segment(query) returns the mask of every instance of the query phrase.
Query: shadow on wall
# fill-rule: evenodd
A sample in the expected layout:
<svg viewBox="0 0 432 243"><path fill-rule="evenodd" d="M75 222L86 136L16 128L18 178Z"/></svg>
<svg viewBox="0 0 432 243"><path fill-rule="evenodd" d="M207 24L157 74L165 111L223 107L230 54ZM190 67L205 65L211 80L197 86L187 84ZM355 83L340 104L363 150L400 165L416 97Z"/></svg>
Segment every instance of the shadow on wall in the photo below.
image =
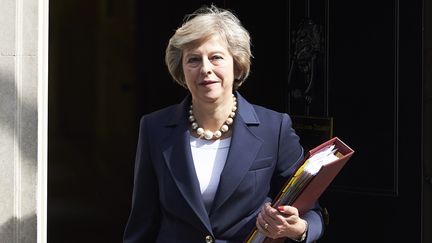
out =
<svg viewBox="0 0 432 243"><path fill-rule="evenodd" d="M14 217L11 218L0 226L0 242L26 242L31 243L37 241L37 228L36 215L32 215L26 216L21 219Z"/></svg>
<svg viewBox="0 0 432 243"><path fill-rule="evenodd" d="M22 180L28 180L36 174L37 162L37 127L37 105L32 96L20 96L15 80L16 80L15 73L11 70L15 70L14 57L2 57L0 60L0 139L0 154L2 162L0 169L12 177L14 174L14 153L19 152L21 167L21 175L26 177ZM0 225L0 242L36 242L37 238L37 233L36 215L32 214L24 217L20 219L12 217ZM27 82L24 89L33 95L35 91L33 89L33 84ZM12 183L6 184L1 183L0 187L6 187L10 188L14 186ZM2 195L7 200L13 200L12 196L6 193ZM1 182L14 181L7 178ZM18 147L18 151L14 151L16 143ZM11 211L6 213L12 214Z"/></svg>
<svg viewBox="0 0 432 243"><path fill-rule="evenodd" d="M32 103L31 97L16 97L19 95L15 81L15 74L9 70L14 70L13 62L9 63L0 63L0 131L2 135L2 140L7 139L9 144L9 141L13 141L16 132L18 132L19 139L18 141L19 151L23 161L34 162L29 166L36 166L37 146L36 139L37 141L37 105L36 100ZM10 153L10 147L7 146L0 149L8 149L6 154ZM19 130L16 131L17 119L19 119ZM34 93L33 89L30 93ZM20 114L16 114L18 110ZM13 146L12 142L10 142L11 146ZM33 88L29 86L28 88Z"/></svg>

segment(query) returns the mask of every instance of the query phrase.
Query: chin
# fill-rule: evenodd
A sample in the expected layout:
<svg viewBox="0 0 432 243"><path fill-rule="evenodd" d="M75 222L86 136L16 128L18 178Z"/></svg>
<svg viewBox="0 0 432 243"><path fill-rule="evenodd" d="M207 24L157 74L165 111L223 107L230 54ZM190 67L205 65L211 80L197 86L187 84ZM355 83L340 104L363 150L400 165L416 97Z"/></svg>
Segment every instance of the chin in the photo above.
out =
<svg viewBox="0 0 432 243"><path fill-rule="evenodd" d="M203 100L210 102L214 102L218 100L223 99L228 96L226 92L230 92L228 91L222 90L209 90L205 92L201 92L197 93L197 97ZM229 93L229 97L230 96L232 92Z"/></svg>

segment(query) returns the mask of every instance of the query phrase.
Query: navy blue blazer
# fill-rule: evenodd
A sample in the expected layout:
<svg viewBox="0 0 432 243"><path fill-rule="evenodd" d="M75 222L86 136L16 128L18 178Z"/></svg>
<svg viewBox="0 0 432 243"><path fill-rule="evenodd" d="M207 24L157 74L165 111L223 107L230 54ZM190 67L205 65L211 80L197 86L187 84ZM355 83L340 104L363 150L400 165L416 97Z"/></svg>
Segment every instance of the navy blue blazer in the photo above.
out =
<svg viewBox="0 0 432 243"><path fill-rule="evenodd" d="M230 147L225 166L222 172L219 185L210 211L206 210L201 196L199 184L195 171L191 153L188 114L191 96L186 97L182 103L165 108L142 117L140 127L135 166L134 184L131 213L124 234L124 243L154 242L163 243L183 242L187 243L208 242L242 242L255 226L256 217L265 202L270 202L301 161L303 157L303 151L298 138L291 126L291 121L288 115L248 103L237 91L238 110L234 120ZM302 216L309 224L307 243L320 237L323 227L321 214L318 210L311 210Z"/></svg>

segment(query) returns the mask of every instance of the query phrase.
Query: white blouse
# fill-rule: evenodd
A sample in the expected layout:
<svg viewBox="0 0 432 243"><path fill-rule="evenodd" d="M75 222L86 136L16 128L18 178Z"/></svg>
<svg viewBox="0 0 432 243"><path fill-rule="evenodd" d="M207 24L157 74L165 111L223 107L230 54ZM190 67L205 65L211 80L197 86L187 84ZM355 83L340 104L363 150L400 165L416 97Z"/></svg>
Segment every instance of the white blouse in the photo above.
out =
<svg viewBox="0 0 432 243"><path fill-rule="evenodd" d="M231 142L231 138L228 138L220 140L205 140L190 136L190 144L196 173L200 186L201 193L206 208L209 212L216 193L220 179L221 174L225 164Z"/></svg>

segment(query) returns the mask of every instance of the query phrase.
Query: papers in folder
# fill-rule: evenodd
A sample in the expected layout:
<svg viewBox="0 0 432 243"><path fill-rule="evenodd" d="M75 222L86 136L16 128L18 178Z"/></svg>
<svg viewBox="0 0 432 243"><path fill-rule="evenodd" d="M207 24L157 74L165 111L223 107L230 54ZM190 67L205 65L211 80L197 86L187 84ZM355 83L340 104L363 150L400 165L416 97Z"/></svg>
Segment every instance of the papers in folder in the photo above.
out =
<svg viewBox="0 0 432 243"><path fill-rule="evenodd" d="M352 155L355 152L338 138L334 137L313 149L306 155L304 161L291 178L286 183L273 202L272 206L276 208L280 205L290 205L296 207L301 215L305 213L313 207L315 203L339 172ZM244 242L249 243L267 243L284 242L284 239L271 239L266 237L255 228Z"/></svg>
<svg viewBox="0 0 432 243"><path fill-rule="evenodd" d="M328 146L323 148L319 151L307 159L290 180L285 186L282 191L278 200L274 204L273 206L286 205L292 205L294 201L313 177L319 172L323 165L329 164L331 162L335 161L340 158L336 156L337 149L335 149L335 144Z"/></svg>

